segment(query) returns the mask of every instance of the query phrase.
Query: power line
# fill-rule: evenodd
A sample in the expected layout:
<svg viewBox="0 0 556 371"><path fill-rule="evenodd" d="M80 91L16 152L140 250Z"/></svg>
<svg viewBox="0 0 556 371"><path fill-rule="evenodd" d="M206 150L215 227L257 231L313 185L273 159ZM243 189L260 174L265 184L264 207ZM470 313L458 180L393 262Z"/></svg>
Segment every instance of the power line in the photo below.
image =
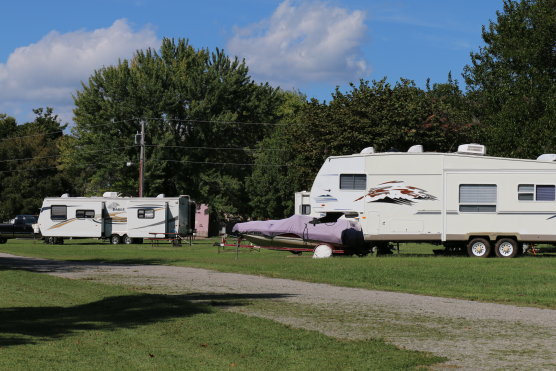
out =
<svg viewBox="0 0 556 371"><path fill-rule="evenodd" d="M188 146L166 145L162 145L153 144L149 145L145 145L146 147L157 148L191 149L216 150L223 150L252 151L287 151L287 149L269 148L254 148L232 147L219 147L197 146ZM32 160L52 158L60 157L60 155L53 155L49 156L41 156L22 158L8 159L0 160L0 163L5 162L25 161ZM133 145L131 146L126 146L114 147L106 149L101 149L95 150L93 149L83 151L89 153L102 153L120 150L134 148L138 145Z"/></svg>
<svg viewBox="0 0 556 371"><path fill-rule="evenodd" d="M204 165L234 166L250 166L273 167L296 167L303 168L303 166L296 165L292 164L263 164L245 163L223 162L199 161L182 160L178 160L162 159L160 160L154 159L149 161L149 163L157 163L168 162L189 164ZM49 166L51 167L31 168L21 169L5 170L1 170L0 173L23 172L27 171L29 172L41 170L46 170L57 169L59 166ZM97 162L92 163L83 163L77 165L80 167L87 167L100 164ZM108 162L104 161L103 163L117 164L121 161L110 161ZM121 163L123 164L123 160Z"/></svg>
<svg viewBox="0 0 556 371"><path fill-rule="evenodd" d="M6 162L23 161L40 159L55 158L60 157L60 155L53 155L49 156L42 156L23 158L10 159L0 160L0 162ZM96 150L92 149L91 150L87 150L84 152L91 153L108 152L117 150L133 148L137 146L134 145L132 146L128 146L114 147L106 149L100 149Z"/></svg>
<svg viewBox="0 0 556 371"><path fill-rule="evenodd" d="M134 121L138 122L142 119L149 121L161 121L191 123L204 123L221 124L232 125L236 124L241 125L253 125L276 126L287 126L291 124L270 123L266 122L248 122L225 120L207 120L185 119L159 118L131 118L133 119L128 119L108 122L108 123L92 125L88 125L85 129L107 126L119 123L129 122ZM51 135L61 133L63 133L65 129L61 129L55 131L43 133L20 136L13 136L0 139L0 142L8 140L28 138L35 137Z"/></svg>
<svg viewBox="0 0 556 371"><path fill-rule="evenodd" d="M250 151L288 151L287 149L267 148L255 148L233 147L218 147L196 146L189 146L167 145L160 145L152 144L150 145L145 145L146 147L169 148L192 149L197 149L220 150L227 150Z"/></svg>

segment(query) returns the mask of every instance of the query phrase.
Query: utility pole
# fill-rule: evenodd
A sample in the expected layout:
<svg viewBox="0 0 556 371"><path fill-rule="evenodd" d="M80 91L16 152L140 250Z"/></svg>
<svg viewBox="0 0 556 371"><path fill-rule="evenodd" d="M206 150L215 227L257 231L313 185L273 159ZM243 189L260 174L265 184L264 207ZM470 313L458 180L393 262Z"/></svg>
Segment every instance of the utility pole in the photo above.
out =
<svg viewBox="0 0 556 371"><path fill-rule="evenodd" d="M139 171L139 197L143 197L144 173L145 150L145 121L141 119L141 125L140 143L140 148Z"/></svg>

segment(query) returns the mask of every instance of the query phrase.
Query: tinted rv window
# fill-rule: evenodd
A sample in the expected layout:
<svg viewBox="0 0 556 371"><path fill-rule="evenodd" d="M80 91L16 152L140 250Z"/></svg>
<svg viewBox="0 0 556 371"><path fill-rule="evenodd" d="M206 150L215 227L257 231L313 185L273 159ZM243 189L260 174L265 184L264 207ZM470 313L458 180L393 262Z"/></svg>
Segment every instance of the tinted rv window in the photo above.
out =
<svg viewBox="0 0 556 371"><path fill-rule="evenodd" d="M536 200L539 201L554 201L556 193L555 192L555 186L553 185L537 185L536 188Z"/></svg>
<svg viewBox="0 0 556 371"><path fill-rule="evenodd" d="M460 202L459 211L462 212L496 212L497 190L497 185L481 184L461 184L459 191L459 204Z"/></svg>
<svg viewBox="0 0 556 371"><path fill-rule="evenodd" d="M353 190L366 190L366 174L340 174L340 189Z"/></svg>
<svg viewBox="0 0 556 371"><path fill-rule="evenodd" d="M138 209L138 218L141 219L153 219L154 217L155 212L154 209Z"/></svg>
<svg viewBox="0 0 556 371"><path fill-rule="evenodd" d="M67 206L63 205L55 205L51 206L51 219L54 220L66 220L67 218Z"/></svg>
<svg viewBox="0 0 556 371"><path fill-rule="evenodd" d="M85 218L94 218L95 213L94 210L76 210L76 218L80 218L78 219Z"/></svg>
<svg viewBox="0 0 556 371"><path fill-rule="evenodd" d="M301 215L309 215L311 212L311 205L304 204L306 205L301 205Z"/></svg>

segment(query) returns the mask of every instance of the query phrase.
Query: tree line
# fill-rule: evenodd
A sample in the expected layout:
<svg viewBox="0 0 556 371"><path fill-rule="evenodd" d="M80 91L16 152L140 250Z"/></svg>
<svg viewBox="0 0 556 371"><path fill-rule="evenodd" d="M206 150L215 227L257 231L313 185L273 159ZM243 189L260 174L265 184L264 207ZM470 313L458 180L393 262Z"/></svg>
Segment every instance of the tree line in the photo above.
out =
<svg viewBox="0 0 556 371"><path fill-rule="evenodd" d="M221 50L196 49L183 39L164 39L159 50L138 50L131 59L96 70L75 94L74 125L68 130L50 108L35 110L35 121L19 125L8 115L0 115L0 218L5 219L19 213L36 213L43 197L67 193L83 196L99 195L106 191L115 191L127 196L137 196L138 148L134 140L143 120L146 128L145 196L188 194L198 202L208 203L221 218L281 218L293 214L293 192L310 189L313 178L327 156L357 153L369 145L380 151L406 150L413 144L422 144L427 151L455 152L458 144L473 142L486 144L490 155L529 158L556 151L556 83L556 0L506 0L501 11L482 31L484 46L472 55L463 75L464 89L449 73L445 83L426 84L424 90L408 79L390 83L387 79L353 82L346 91L334 90L328 103L309 98L299 92L286 91L253 80L244 61L229 57Z"/></svg>

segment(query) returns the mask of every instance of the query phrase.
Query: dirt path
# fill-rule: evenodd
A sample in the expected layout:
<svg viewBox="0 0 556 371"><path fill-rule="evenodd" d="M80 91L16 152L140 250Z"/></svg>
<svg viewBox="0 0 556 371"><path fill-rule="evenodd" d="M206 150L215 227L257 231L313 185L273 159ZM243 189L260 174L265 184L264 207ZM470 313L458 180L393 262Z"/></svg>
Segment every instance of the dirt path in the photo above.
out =
<svg viewBox="0 0 556 371"><path fill-rule="evenodd" d="M224 308L244 314L268 318L297 327L316 330L331 336L354 339L382 338L391 343L407 349L426 351L449 358L449 362L438 367L456 367L475 370L480 369L556 369L556 310L522 307L416 295L340 287L290 280L212 271L188 267L96 264L62 262L31 258L24 258L0 253L0 265L46 273L61 277L94 281L128 286L142 291L186 295L192 301L227 302Z"/></svg>

